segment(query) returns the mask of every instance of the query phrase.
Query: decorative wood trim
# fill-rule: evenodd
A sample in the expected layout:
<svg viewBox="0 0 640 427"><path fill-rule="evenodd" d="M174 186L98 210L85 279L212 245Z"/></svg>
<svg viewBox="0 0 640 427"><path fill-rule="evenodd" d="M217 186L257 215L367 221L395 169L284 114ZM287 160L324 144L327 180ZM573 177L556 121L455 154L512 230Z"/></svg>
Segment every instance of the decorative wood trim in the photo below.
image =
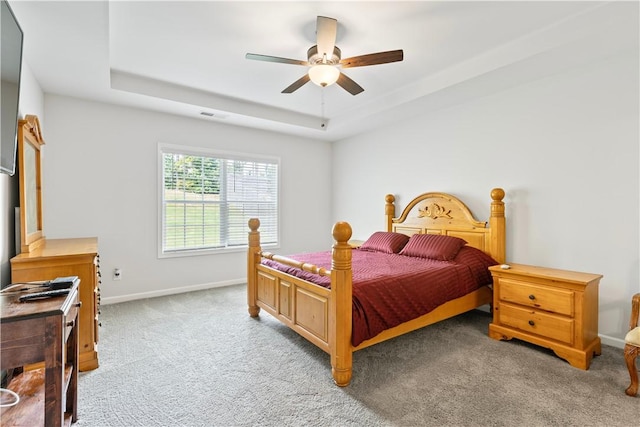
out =
<svg viewBox="0 0 640 427"><path fill-rule="evenodd" d="M638 385L639 381L638 377L638 373L635 361L640 353L640 347L637 347L630 344L625 344L624 351L624 358L629 372L630 378L630 383L629 387L625 391L625 393L630 396L636 396L638 391Z"/></svg>
<svg viewBox="0 0 640 427"><path fill-rule="evenodd" d="M352 289L352 249L348 242L352 235L351 226L345 222L337 222L333 228L332 234L335 241L332 252L331 291L329 329L332 373L335 383L339 386L345 386L350 383L352 375L352 347L351 343L352 329L352 312L353 308Z"/></svg>
<svg viewBox="0 0 640 427"><path fill-rule="evenodd" d="M18 153L20 200L20 229L21 253L27 253L41 246L44 240L43 221L41 157L41 147L45 144L42 134L40 123L38 117L34 115L28 115L18 122Z"/></svg>
<svg viewBox="0 0 640 427"><path fill-rule="evenodd" d="M24 126L27 131L34 139L40 146L45 144L42 134L40 123L38 117L34 115L26 115L24 119L19 121L19 126Z"/></svg>
<svg viewBox="0 0 640 427"><path fill-rule="evenodd" d="M640 354L640 347L627 343L626 342L624 350L624 357L629 372L631 384L626 390L625 393L630 396L636 396L638 391L639 381L638 373L636 365L636 359ZM629 325L629 332L640 325L640 292L632 297L632 307Z"/></svg>
<svg viewBox="0 0 640 427"><path fill-rule="evenodd" d="M464 203L454 196L444 193L433 192L420 195L409 203L398 218L394 217L395 213L394 196L389 193L385 198L386 204L385 211L387 227L386 231L394 231L406 234L436 234L449 235L462 238L467 241L468 245L481 250L488 254L499 263L504 263L506 259L506 228L503 199L506 195L502 188L494 188L491 192L491 214L488 222L478 221Z"/></svg>
<svg viewBox="0 0 640 427"><path fill-rule="evenodd" d="M428 193L425 193L412 200L405 208L399 218L394 218L393 223L405 223L411 212L418 204L422 204L422 210L429 209L423 206L430 206L434 203L440 205L440 209L448 210L450 215L452 210L460 212L464 218L455 218L461 221L466 221L470 227L484 228L486 226L486 222L482 222L475 219L467 206L455 196L449 194L437 192L432 192ZM427 203L421 203L425 201L431 201ZM432 218L435 220L439 218Z"/></svg>

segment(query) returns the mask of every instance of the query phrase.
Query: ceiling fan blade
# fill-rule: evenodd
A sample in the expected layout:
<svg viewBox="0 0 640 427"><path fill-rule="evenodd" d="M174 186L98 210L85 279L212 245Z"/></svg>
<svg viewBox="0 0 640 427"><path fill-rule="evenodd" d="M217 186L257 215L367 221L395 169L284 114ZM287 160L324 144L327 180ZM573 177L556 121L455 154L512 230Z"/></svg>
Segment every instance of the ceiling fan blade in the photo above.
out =
<svg viewBox="0 0 640 427"><path fill-rule="evenodd" d="M297 60L266 55L247 53L245 57L247 59L264 61L268 62L281 63L295 65L302 65L307 66L309 65L308 61Z"/></svg>
<svg viewBox="0 0 640 427"><path fill-rule="evenodd" d="M322 58L326 53L326 57L329 61L333 55L337 31L337 20L332 18L318 16L316 28L317 46L318 52Z"/></svg>
<svg viewBox="0 0 640 427"><path fill-rule="evenodd" d="M295 91L301 87L305 84L310 81L309 75L305 73L305 75L293 83L282 91L281 93L291 93Z"/></svg>
<svg viewBox="0 0 640 427"><path fill-rule="evenodd" d="M401 61L403 60L403 50L394 50L392 51L380 52L348 58L341 60L340 65L344 68L349 68L365 66L382 64Z"/></svg>
<svg viewBox="0 0 640 427"><path fill-rule="evenodd" d="M341 73L336 83L354 96L364 91L364 89L354 81L343 73Z"/></svg>

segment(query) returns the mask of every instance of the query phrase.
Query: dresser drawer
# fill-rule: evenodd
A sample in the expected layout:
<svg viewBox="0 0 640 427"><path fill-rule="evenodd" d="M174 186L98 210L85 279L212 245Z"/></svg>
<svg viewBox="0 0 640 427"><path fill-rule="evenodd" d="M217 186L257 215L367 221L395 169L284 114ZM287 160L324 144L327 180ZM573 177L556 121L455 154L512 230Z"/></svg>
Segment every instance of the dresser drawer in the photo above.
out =
<svg viewBox="0 0 640 427"><path fill-rule="evenodd" d="M512 305L510 304L501 304L499 308L499 322L503 325L559 341L567 344L572 345L573 341L575 321L572 319Z"/></svg>
<svg viewBox="0 0 640 427"><path fill-rule="evenodd" d="M516 280L500 278L500 286L499 297L501 301L522 305L568 316L574 316L574 291L556 288L541 287Z"/></svg>

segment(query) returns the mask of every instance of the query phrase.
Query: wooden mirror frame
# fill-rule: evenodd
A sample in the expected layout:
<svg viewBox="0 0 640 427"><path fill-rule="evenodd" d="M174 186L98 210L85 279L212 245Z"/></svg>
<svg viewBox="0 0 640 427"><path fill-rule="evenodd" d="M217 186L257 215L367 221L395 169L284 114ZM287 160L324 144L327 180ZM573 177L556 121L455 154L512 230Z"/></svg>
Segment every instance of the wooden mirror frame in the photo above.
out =
<svg viewBox="0 0 640 427"><path fill-rule="evenodd" d="M20 201L20 229L21 253L29 252L40 246L44 241L42 214L41 161L41 147L45 144L42 135L38 117L34 115L28 115L18 122L18 154Z"/></svg>

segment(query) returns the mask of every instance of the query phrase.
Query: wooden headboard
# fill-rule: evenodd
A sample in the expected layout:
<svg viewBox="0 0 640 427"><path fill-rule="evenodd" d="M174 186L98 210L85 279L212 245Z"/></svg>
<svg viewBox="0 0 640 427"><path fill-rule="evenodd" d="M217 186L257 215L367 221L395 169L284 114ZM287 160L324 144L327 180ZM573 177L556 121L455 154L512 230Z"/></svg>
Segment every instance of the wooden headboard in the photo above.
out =
<svg viewBox="0 0 640 427"><path fill-rule="evenodd" d="M476 220L470 210L461 200L449 194L435 192L425 193L415 198L408 204L398 218L395 213L395 197L390 194L386 195L385 215L387 222L387 231L393 231L409 235L418 234L442 234L461 238L467 241L468 245L478 248L488 254L499 263L504 263L506 259L506 246L504 204L503 199L506 193L500 188L494 188L491 192L491 213L488 222L484 222Z"/></svg>

